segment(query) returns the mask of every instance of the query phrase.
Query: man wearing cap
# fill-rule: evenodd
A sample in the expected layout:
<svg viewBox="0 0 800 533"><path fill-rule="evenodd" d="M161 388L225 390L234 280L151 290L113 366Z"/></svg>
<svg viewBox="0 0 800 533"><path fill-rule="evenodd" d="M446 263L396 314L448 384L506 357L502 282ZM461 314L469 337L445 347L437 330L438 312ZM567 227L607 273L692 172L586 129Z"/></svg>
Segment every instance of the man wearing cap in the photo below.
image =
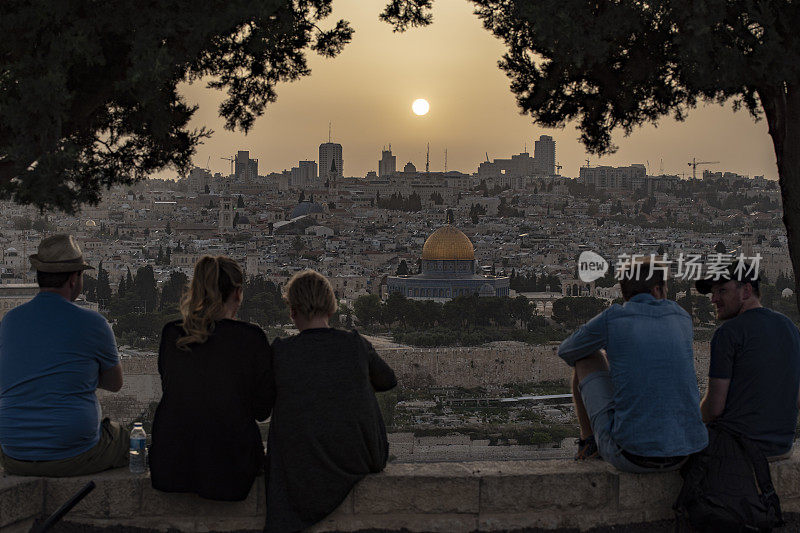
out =
<svg viewBox="0 0 800 533"><path fill-rule="evenodd" d="M31 301L9 311L0 324L0 462L8 474L58 477L84 475L128 464L129 431L106 419L100 420L100 408L95 392L97 387L114 392L121 390L123 378L114 336L108 322L99 314L72 304L83 289L83 270L92 269L84 260L81 250L71 235L59 234L41 240L37 253L29 257L36 272L40 291Z"/></svg>
<svg viewBox="0 0 800 533"><path fill-rule="evenodd" d="M696 289L702 294L710 294L719 320L724 321L715 331L711 343L708 389L700 405L704 421L723 425L754 440L767 458L781 458L790 454L797 424L800 383L800 333L790 319L761 305L758 274L753 267L740 259L712 278L695 281Z"/></svg>

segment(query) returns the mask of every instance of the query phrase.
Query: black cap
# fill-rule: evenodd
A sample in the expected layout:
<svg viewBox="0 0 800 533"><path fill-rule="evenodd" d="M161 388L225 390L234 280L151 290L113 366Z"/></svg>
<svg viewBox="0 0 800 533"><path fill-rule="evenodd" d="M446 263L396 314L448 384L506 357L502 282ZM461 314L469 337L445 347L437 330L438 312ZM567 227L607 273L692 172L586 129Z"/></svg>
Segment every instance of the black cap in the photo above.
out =
<svg viewBox="0 0 800 533"><path fill-rule="evenodd" d="M721 272L717 275L717 279L714 279L715 276L708 276L704 279L695 281L695 289L701 294L706 294L710 293L713 285L727 282L732 280L750 283L757 291L759 280L757 272L752 267L752 265L743 261L733 261L725 271Z"/></svg>

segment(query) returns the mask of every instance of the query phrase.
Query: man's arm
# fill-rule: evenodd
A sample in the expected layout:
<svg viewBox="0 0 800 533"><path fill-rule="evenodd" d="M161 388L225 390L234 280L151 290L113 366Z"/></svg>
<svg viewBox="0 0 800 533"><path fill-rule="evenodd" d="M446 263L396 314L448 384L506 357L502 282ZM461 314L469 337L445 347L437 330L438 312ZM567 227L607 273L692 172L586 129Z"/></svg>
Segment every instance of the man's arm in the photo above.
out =
<svg viewBox="0 0 800 533"><path fill-rule="evenodd" d="M98 384L98 388L99 388L113 392L117 392L122 388L123 382L123 375L121 365L122 364L118 363L116 365L99 373Z"/></svg>
<svg viewBox="0 0 800 533"><path fill-rule="evenodd" d="M725 408L727 396L731 379L709 378L708 388L705 395L700 404L700 408L703 422L710 423L721 415Z"/></svg>
<svg viewBox="0 0 800 533"><path fill-rule="evenodd" d="M607 347L607 329L606 310L596 316L562 342L558 350L558 356L560 357L571 366L574 366L576 361Z"/></svg>

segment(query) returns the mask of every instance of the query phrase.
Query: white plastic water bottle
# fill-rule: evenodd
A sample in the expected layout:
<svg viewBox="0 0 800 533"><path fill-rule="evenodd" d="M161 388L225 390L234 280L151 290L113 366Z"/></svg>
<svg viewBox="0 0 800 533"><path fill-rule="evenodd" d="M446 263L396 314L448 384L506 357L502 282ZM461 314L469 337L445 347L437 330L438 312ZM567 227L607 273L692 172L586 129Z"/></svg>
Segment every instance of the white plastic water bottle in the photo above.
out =
<svg viewBox="0 0 800 533"><path fill-rule="evenodd" d="M145 473L147 469L146 462L146 433L142 426L142 423L136 422L130 436L129 468L131 473L140 474Z"/></svg>

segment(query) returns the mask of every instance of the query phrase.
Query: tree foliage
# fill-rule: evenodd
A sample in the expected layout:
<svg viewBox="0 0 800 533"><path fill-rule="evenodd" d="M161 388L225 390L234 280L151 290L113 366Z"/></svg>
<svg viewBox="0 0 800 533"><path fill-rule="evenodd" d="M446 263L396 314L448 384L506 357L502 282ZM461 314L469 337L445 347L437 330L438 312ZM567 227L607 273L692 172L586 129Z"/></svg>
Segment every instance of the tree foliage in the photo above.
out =
<svg viewBox="0 0 800 533"><path fill-rule="evenodd" d="M121 0L100 3L89 0L14 1L4 2L0 11L0 34L13 36L0 41L0 198L11 198L20 203L72 212L83 202L97 202L103 186L131 182L166 167L188 170L196 145L211 132L187 127L196 109L178 94L177 84L207 78L209 87L227 92L219 110L227 128L248 131L270 102L276 99L276 83L295 80L310 73L306 59L308 49L327 57L336 56L353 35L348 22L339 20L328 29L320 29L323 20L331 14L331 0L214 0L202 2L183 0L143 4L135 0Z"/></svg>
<svg viewBox="0 0 800 533"><path fill-rule="evenodd" d="M584 296L582 297L565 297L554 301L552 309L552 319L557 322L571 328L579 326L587 322L606 308L607 304L605 300L593 297Z"/></svg>

